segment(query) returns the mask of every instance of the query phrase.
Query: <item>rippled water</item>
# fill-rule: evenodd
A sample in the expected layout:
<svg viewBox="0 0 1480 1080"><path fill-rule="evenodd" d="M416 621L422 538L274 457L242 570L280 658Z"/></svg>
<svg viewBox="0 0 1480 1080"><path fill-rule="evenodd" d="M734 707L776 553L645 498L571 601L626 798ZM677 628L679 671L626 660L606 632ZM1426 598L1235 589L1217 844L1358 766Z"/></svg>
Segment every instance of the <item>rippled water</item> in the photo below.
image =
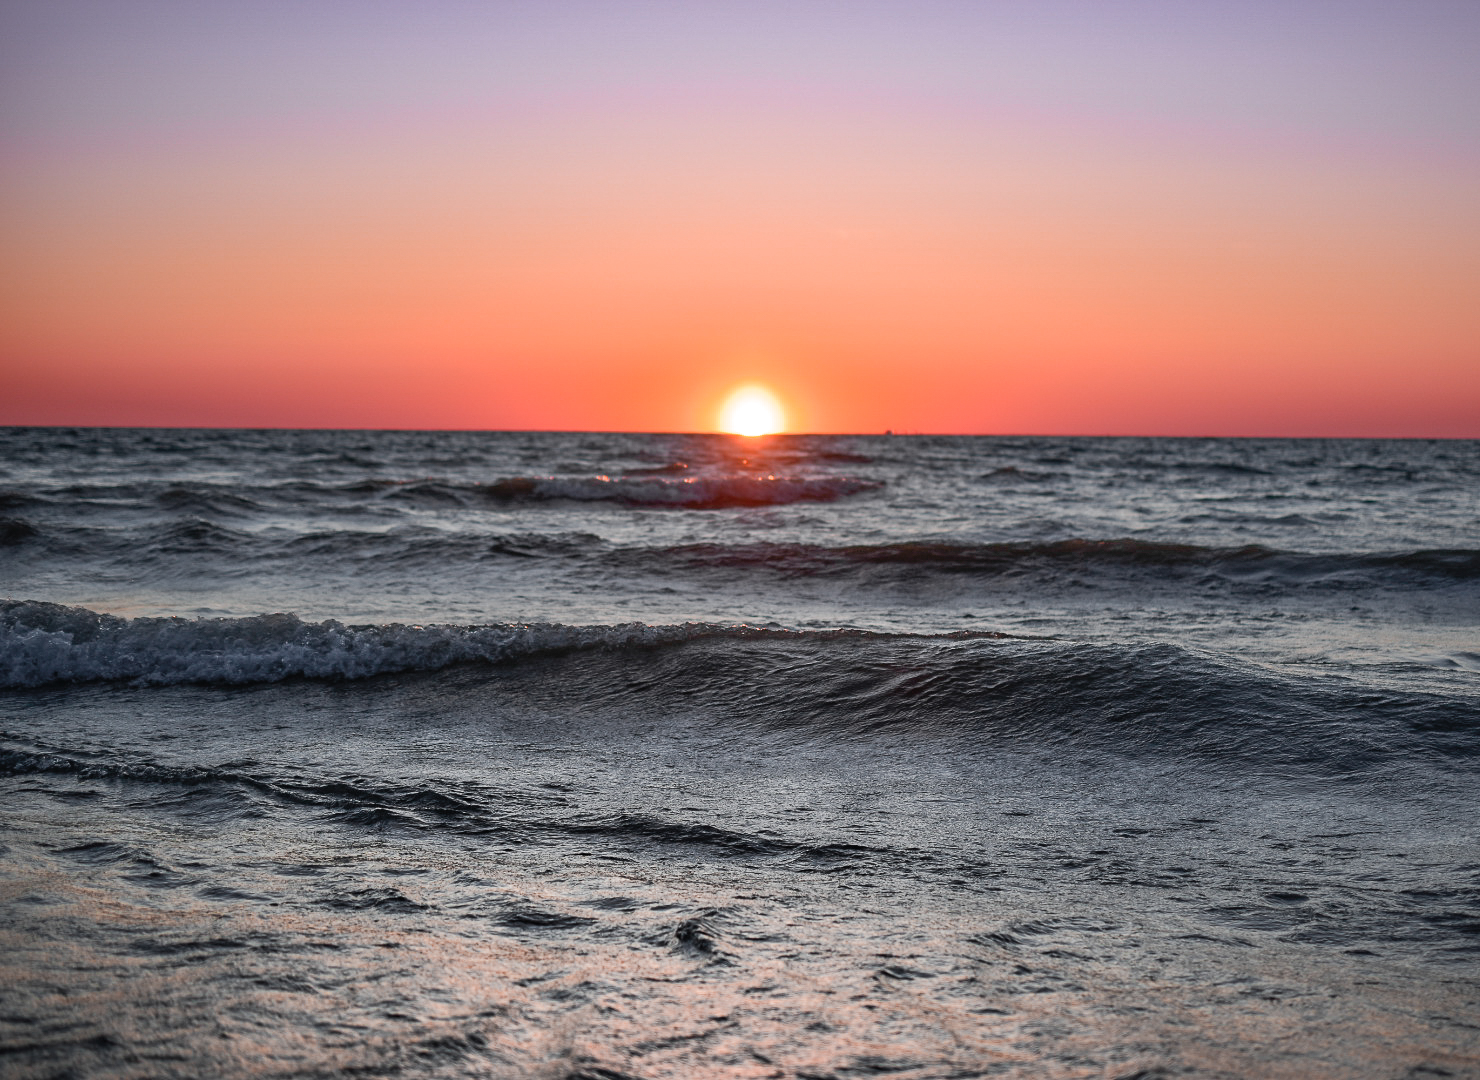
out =
<svg viewBox="0 0 1480 1080"><path fill-rule="evenodd" d="M1466 442L454 434L10 430L0 437L0 846L0 1065L7 1076L859 1077L1480 1076L1480 853L1474 829L1480 733L1480 444Z"/></svg>

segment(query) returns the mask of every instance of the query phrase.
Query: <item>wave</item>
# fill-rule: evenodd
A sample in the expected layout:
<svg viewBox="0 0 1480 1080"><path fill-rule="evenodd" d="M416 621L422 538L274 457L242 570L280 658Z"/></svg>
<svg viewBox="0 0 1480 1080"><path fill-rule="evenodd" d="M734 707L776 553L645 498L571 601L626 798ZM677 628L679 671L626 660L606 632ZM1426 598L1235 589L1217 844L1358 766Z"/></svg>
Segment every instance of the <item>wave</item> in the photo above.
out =
<svg viewBox="0 0 1480 1080"><path fill-rule="evenodd" d="M431 626L306 623L286 613L239 619L127 619L35 601L0 604L0 685L16 688L110 680L140 687L274 683L293 678L360 680L387 673L463 671L438 678L482 678L476 664L504 664L500 685L535 705L657 717L667 715L760 725L790 739L965 739L971 749L1076 747L1171 760L1188 757L1242 760L1268 768L1298 765L1340 775L1429 760L1452 763L1480 757L1480 698L1457 683L1442 693L1409 692L1370 676L1268 666L1165 643L1091 643L968 632L943 635L890 634L857 630L790 630L709 624L600 626L526 625Z"/></svg>
<svg viewBox="0 0 1480 1080"><path fill-rule="evenodd" d="M979 480L986 482L1029 482L1033 483L1049 481L1059 478L1060 474L1023 469L1016 466L1009 465L994 468L989 472L980 476Z"/></svg>
<svg viewBox="0 0 1480 1080"><path fill-rule="evenodd" d="M323 560L353 560L367 572L402 572L412 566L444 573L493 558L537 558L587 563L617 574L669 574L731 569L785 575L851 578L859 586L886 584L891 577L915 580L932 575L1002 579L1027 578L1041 584L1070 580L1074 585L1154 580L1158 587L1222 580L1235 586L1326 589L1407 588L1480 582L1480 550L1463 548L1376 552L1301 552L1255 544L1221 547L1126 538L973 543L947 539L924 539L875 544L832 545L776 542L706 542L657 546L623 546L586 532L508 533L402 524L388 529L326 529L294 534L229 527L206 518L189 516L129 529L38 524L21 517L0 517L0 547L31 555L113 561L118 565L171 574L180 559L210 559L226 575L238 575L264 563L309 566ZM722 505L712 491L676 486L671 498L692 498L689 509Z"/></svg>
<svg viewBox="0 0 1480 1080"><path fill-rule="evenodd" d="M497 501L607 501L648 508L721 509L782 505L800 502L824 502L880 488L879 482L845 477L819 477L805 478L747 475L702 476L671 479L654 476L628 476L610 477L604 475L580 478L510 478L480 487L482 496Z"/></svg>
<svg viewBox="0 0 1480 1080"><path fill-rule="evenodd" d="M362 679L389 673L431 671L466 662L498 663L538 655L605 648L648 648L708 638L750 639L795 636L818 638L894 637L859 630L795 631L738 625L707 624L580 626L553 624L424 625L394 624L346 625L335 620L310 624L287 612L242 618L126 618L39 601L0 601L0 688L26 688L58 683L119 681L141 686L185 684L239 685L276 682L291 678ZM990 632L961 632L948 638L1002 637Z"/></svg>
<svg viewBox="0 0 1480 1080"><path fill-rule="evenodd" d="M39 501L35 496L19 492L4 490L0 490L0 510L12 510L34 505Z"/></svg>
<svg viewBox="0 0 1480 1080"><path fill-rule="evenodd" d="M621 475L557 476L514 476L486 482L459 482L430 478L407 480L365 479L343 484L326 484L309 481L249 485L145 482L72 485L43 494L0 493L0 509L17 509L37 504L61 503L76 508L115 510L124 505L203 515L236 516L287 506L327 510L384 503L418 509L471 508L493 504L540 502L607 502L643 508L720 509L831 501L883 487L879 482L844 476L777 475L770 473L696 473L680 462L649 469L632 469Z"/></svg>
<svg viewBox="0 0 1480 1080"><path fill-rule="evenodd" d="M0 517L0 547L7 546L17 546L28 540L38 537L41 533L32 523L22 518Z"/></svg>
<svg viewBox="0 0 1480 1080"><path fill-rule="evenodd" d="M231 560L222 573L238 573L255 564L327 559L371 560L379 569L421 566L443 570L496 556L591 561L617 572L665 574L727 568L805 576L854 576L867 585L893 573L914 579L933 574L953 577L1062 579L1070 575L1076 583L1155 576L1164 584L1179 580L1198 584L1213 579L1254 586L1353 588L1405 587L1480 581L1480 550L1465 548L1364 552L1304 552L1255 544L1221 547L1128 538L985 542L925 539L873 544L832 545L776 542L706 542L660 546L623 546L584 532L508 533L405 524L387 529L326 529L294 534L231 527L201 516L183 516L170 521L123 529L37 523L22 517L0 517L0 547L56 557L116 560L120 566L167 568L181 556ZM638 505L701 508L761 504L762 495L781 501L807 492L762 490L746 503L741 489L714 490L682 481L642 481L634 494L623 480L602 481L590 494ZM505 498L566 498L574 481L548 482L557 485L526 496L505 492ZM443 496L419 484L409 498L428 500ZM514 485L518 491L535 490L533 480Z"/></svg>
<svg viewBox="0 0 1480 1080"><path fill-rule="evenodd" d="M176 512L225 515L243 514L266 509L262 504L251 498L228 489L213 490L175 485L158 492L153 501L162 509Z"/></svg>
<svg viewBox="0 0 1480 1080"><path fill-rule="evenodd" d="M1279 579L1288 582L1349 579L1397 574L1455 580L1480 580L1480 549L1441 549L1379 553L1314 553L1283 551L1257 544L1223 548L1125 538L1101 540L1071 539L1048 542L967 543L942 540L922 540L883 544L834 546L768 543L739 545L693 544L663 549L661 557L683 565L760 568L805 574L819 574L863 566L896 566L950 573L1004 575L1033 570L1131 568L1214 571L1231 577Z"/></svg>

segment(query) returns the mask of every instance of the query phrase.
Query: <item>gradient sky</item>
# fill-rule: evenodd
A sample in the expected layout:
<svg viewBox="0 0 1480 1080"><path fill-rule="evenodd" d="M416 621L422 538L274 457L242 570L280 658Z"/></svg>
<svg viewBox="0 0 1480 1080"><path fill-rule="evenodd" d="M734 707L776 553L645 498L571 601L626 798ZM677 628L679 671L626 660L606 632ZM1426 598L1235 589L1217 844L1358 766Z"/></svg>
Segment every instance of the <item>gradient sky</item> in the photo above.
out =
<svg viewBox="0 0 1480 1080"><path fill-rule="evenodd" d="M1480 5L1471 0L898 2L365 0L0 0L0 423L681 430L710 428L727 389L751 380L774 387L798 430L1087 433L1480 436Z"/></svg>

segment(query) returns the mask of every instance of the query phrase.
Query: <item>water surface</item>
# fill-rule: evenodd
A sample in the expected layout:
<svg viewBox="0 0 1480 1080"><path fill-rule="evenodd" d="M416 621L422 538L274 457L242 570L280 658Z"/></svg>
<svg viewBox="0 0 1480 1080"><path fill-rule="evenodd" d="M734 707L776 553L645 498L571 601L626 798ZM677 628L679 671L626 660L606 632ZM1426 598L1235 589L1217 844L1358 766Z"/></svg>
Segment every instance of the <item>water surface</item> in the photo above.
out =
<svg viewBox="0 0 1480 1080"><path fill-rule="evenodd" d="M0 442L0 875L0 1037L7 1075L656 1077L1343 1077L1480 1075L1480 857L1474 829L1480 732L1480 445L1473 442L627 435L9 429Z"/></svg>

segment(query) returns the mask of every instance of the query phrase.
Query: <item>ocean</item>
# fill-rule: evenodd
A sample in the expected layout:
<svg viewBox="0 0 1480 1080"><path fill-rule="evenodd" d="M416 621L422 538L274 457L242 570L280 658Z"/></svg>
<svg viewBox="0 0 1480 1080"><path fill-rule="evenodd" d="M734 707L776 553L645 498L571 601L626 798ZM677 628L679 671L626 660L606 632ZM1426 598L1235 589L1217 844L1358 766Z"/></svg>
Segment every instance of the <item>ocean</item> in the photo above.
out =
<svg viewBox="0 0 1480 1080"><path fill-rule="evenodd" d="M1428 441L8 429L0 430L0 785L0 1071L8 1078L98 1077L901 1078L1480 1077L1480 442Z"/></svg>

